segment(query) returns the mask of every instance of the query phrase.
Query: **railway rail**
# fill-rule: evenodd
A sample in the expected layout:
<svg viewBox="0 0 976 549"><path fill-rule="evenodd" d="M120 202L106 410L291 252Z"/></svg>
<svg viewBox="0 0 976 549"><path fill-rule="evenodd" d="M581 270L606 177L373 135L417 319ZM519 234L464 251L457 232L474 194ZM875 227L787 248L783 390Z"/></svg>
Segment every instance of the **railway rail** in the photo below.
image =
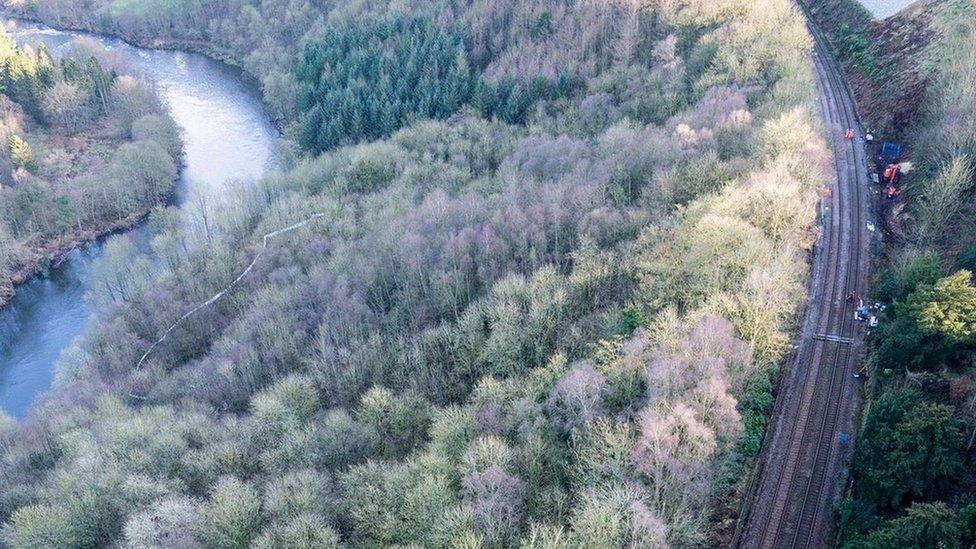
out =
<svg viewBox="0 0 976 549"><path fill-rule="evenodd" d="M783 379L748 501L735 533L736 547L825 547L831 544L835 520L834 511L842 493L852 448L850 439L841 436L852 429L857 403L857 382L853 376L862 346L860 327L853 317L856 306L845 299L852 290L861 296L867 284L870 239L867 230L869 203L867 160L860 137L848 141L843 134L849 128L862 135L854 103L821 33L811 27L815 40L815 58L821 107L834 155L836 178L833 191L823 206L823 235L815 251L810 300L793 364Z"/></svg>

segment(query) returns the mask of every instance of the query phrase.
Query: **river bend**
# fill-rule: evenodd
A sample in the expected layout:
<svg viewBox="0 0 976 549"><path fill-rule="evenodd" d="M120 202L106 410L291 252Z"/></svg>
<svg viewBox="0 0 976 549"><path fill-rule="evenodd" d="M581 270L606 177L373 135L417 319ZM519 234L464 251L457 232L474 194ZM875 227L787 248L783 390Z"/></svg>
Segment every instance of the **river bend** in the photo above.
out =
<svg viewBox="0 0 976 549"><path fill-rule="evenodd" d="M263 107L258 90L246 81L239 70L198 54L138 48L109 37L85 35L96 39L109 49L123 54L135 68L154 81L173 118L182 129L185 149L184 168L175 194L178 204L197 194L217 195L228 181L256 179L269 167L272 147L279 135ZM91 266L102 254L102 242L95 242L73 252L45 277L37 277L17 288L17 294L9 306L0 311L0 410L19 418L26 414L36 397L51 388L54 366L62 351L83 333L92 316L84 297L89 288ZM56 55L83 33L64 32L32 24L21 24L8 30L19 43L36 44L42 40Z"/></svg>

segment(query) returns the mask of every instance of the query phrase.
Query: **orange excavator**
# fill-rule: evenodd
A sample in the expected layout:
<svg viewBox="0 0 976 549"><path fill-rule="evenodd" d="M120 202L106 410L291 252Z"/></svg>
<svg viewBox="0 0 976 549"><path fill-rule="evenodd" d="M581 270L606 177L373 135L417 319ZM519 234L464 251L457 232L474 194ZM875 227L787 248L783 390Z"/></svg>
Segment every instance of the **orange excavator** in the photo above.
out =
<svg viewBox="0 0 976 549"><path fill-rule="evenodd" d="M900 165L897 163L893 163L888 165L883 174L884 180L887 184L886 195L888 199L892 199L897 193L897 189L896 185L900 171Z"/></svg>

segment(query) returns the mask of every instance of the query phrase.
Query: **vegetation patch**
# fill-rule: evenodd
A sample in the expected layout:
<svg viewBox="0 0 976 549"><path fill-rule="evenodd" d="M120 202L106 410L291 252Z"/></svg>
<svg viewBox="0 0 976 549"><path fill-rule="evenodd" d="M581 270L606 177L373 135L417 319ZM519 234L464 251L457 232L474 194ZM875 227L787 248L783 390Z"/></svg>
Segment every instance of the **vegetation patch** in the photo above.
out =
<svg viewBox="0 0 976 549"><path fill-rule="evenodd" d="M296 69L300 111L298 141L307 151L320 152L340 145L387 137L405 124L418 119L445 119L454 114L464 105L471 105L487 118L496 117L510 124L523 123L532 106L541 99L552 100L568 94L572 89L571 78L565 75L552 82L540 75L524 82L510 78L497 83L490 83L483 79L476 67L471 67L465 47L464 33L457 29L444 30L428 18L376 22L325 30L325 39L308 45Z"/></svg>

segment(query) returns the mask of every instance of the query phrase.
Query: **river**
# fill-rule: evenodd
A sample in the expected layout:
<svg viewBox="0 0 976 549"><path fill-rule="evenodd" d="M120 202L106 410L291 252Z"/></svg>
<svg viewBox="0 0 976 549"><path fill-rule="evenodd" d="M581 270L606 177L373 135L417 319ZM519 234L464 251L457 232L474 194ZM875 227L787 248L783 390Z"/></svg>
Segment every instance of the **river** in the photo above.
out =
<svg viewBox="0 0 976 549"><path fill-rule="evenodd" d="M177 203L197 194L217 195L227 181L257 178L270 166L272 146L279 135L263 106L258 90L246 81L239 70L198 54L138 48L108 37L85 35L96 39L110 50L121 52L135 68L153 80L177 124L182 128L185 148L185 163L176 192ZM18 288L16 297L0 314L0 409L16 417L23 417L36 397L50 388L55 364L62 351L83 333L92 316L84 298L89 286L91 265L102 254L102 242L97 242L74 251L46 277L36 277ZM35 44L42 40L56 54L82 33L63 32L31 24L22 24L9 32L20 43Z"/></svg>
<svg viewBox="0 0 976 549"><path fill-rule="evenodd" d="M917 0L860 0L863 5L878 19L884 19L894 15L915 2Z"/></svg>

